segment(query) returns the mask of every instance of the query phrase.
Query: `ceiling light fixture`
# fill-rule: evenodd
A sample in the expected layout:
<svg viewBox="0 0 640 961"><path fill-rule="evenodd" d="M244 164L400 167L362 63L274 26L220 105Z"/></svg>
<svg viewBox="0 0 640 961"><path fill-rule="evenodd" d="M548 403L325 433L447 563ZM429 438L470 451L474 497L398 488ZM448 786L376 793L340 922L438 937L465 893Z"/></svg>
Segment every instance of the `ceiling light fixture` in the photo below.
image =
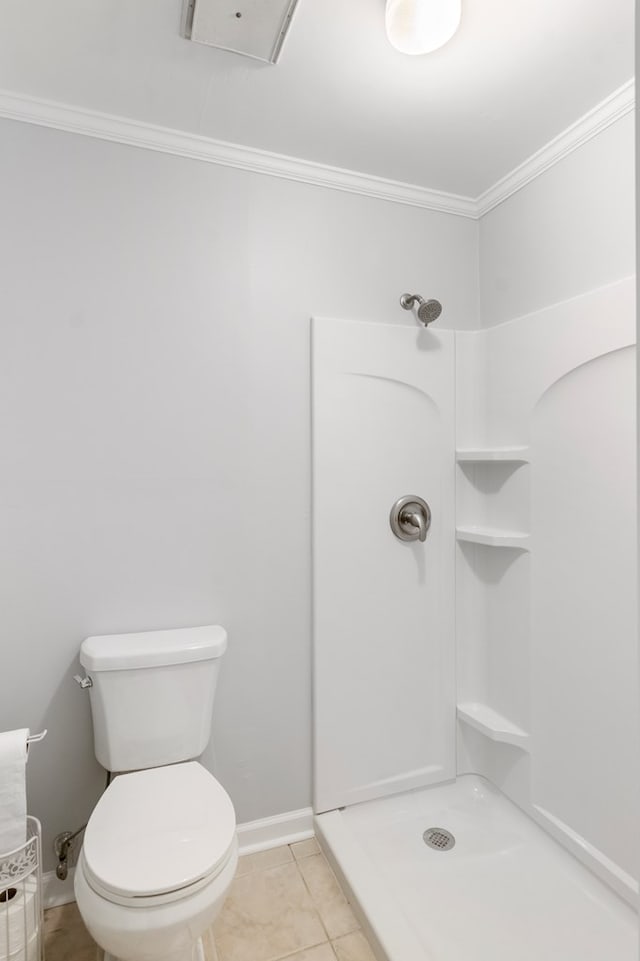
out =
<svg viewBox="0 0 640 961"><path fill-rule="evenodd" d="M386 30L389 41L400 52L411 55L418 55L432 52L447 43L455 33L460 23L461 15L461 0L386 0Z"/></svg>

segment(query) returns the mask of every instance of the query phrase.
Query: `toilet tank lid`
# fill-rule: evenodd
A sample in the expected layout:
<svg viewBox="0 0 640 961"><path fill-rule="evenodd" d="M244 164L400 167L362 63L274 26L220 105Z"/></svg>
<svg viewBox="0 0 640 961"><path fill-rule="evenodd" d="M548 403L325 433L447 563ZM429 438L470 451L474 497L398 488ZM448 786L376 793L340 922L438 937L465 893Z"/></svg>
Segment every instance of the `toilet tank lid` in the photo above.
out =
<svg viewBox="0 0 640 961"><path fill-rule="evenodd" d="M227 648L227 635L226 630L217 624L191 628L96 636L87 637L82 643L80 653L80 662L87 671L110 671L163 666L207 660L221 657Z"/></svg>

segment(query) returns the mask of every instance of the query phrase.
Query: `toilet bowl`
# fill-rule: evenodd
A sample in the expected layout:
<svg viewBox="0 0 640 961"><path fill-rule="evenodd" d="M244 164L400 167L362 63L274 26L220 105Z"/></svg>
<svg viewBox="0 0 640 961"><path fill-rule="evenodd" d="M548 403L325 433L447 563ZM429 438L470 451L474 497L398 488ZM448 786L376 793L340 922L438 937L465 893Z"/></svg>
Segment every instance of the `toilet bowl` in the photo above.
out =
<svg viewBox="0 0 640 961"><path fill-rule="evenodd" d="M238 858L234 808L225 790L199 762L190 761L117 776L102 796L89 819L74 881L77 906L92 937L107 952L106 961L196 961L204 958L201 937L217 916L235 873Z"/></svg>

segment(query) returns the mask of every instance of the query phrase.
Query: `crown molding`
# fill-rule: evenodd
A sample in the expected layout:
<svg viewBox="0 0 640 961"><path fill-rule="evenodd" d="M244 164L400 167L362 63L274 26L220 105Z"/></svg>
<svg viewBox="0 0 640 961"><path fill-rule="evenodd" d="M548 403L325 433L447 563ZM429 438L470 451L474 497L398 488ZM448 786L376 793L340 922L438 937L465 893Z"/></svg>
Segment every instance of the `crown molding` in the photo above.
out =
<svg viewBox="0 0 640 961"><path fill-rule="evenodd" d="M54 128L68 132L298 182L464 217L477 220L633 109L635 105L635 88L633 79L625 84L477 198L466 197L322 164L217 140L139 121L0 90L0 118Z"/></svg>
<svg viewBox="0 0 640 961"><path fill-rule="evenodd" d="M303 183L476 219L475 205L472 199L400 182L217 140L139 121L0 90L0 117L43 126L105 140Z"/></svg>
<svg viewBox="0 0 640 961"><path fill-rule="evenodd" d="M634 109L635 103L635 80L630 80L530 157L478 197L475 201L478 219L503 202L519 190L612 124Z"/></svg>

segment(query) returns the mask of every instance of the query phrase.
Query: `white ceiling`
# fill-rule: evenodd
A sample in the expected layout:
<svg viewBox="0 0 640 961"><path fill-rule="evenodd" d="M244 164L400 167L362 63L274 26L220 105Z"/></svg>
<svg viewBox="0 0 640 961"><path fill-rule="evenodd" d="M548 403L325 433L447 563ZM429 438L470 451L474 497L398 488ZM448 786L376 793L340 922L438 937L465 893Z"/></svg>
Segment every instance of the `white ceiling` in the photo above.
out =
<svg viewBox="0 0 640 961"><path fill-rule="evenodd" d="M301 0L279 63L276 67L181 39L181 0L32 0L0 4L0 88L167 126L223 140L467 196L477 196L633 76L634 0L463 0L462 29L447 46L428 56L413 58L398 53L385 41L383 0Z"/></svg>

